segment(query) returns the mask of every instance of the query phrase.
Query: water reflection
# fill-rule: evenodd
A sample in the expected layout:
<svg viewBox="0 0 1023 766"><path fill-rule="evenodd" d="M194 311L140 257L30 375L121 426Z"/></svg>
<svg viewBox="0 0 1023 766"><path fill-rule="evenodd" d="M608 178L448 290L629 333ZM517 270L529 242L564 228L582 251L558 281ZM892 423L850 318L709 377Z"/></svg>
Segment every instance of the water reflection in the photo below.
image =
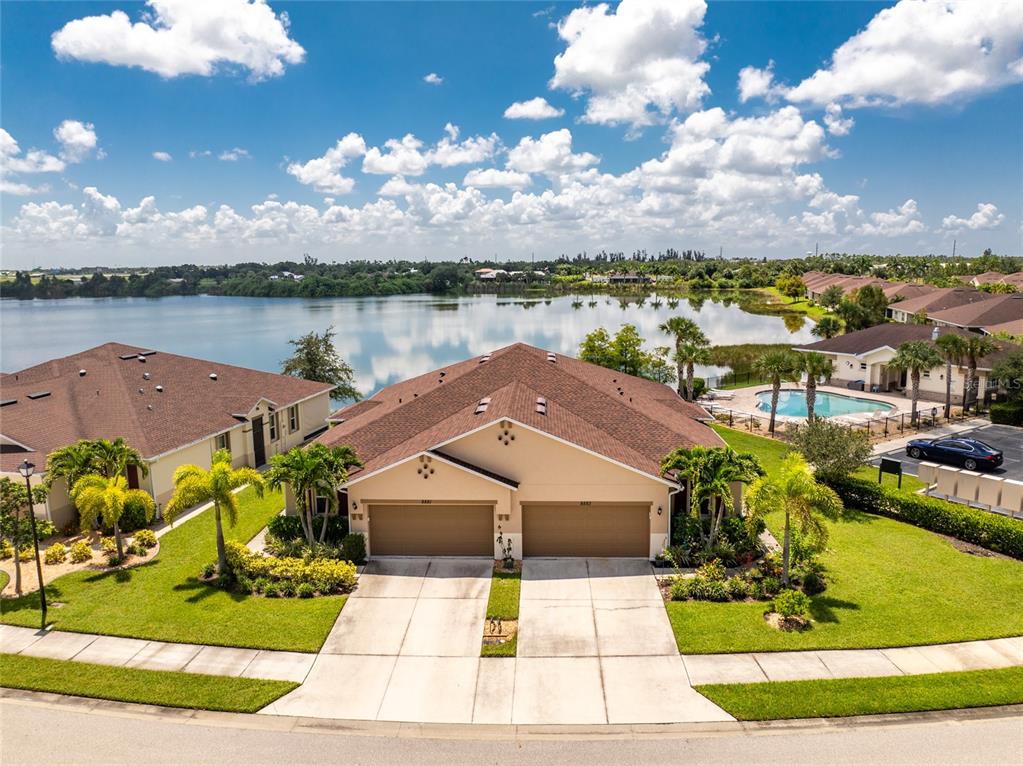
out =
<svg viewBox="0 0 1023 766"><path fill-rule="evenodd" d="M656 329L669 316L682 315L697 321L714 344L811 341L810 324L801 318L747 314L735 301L699 294L679 299L649 295L630 299L595 295L531 299L487 295L445 299L422 295L356 299L271 299L198 296L151 299L74 299L55 301L0 301L0 370L15 370L112 340L276 372L290 351L288 340L309 331L335 326L339 351L357 369L359 389L368 393L397 381L520 340L558 353L573 354L586 333L601 325L615 331L622 323L633 323L651 345L667 345L668 339ZM712 374L715 368L702 368L701 373Z"/></svg>

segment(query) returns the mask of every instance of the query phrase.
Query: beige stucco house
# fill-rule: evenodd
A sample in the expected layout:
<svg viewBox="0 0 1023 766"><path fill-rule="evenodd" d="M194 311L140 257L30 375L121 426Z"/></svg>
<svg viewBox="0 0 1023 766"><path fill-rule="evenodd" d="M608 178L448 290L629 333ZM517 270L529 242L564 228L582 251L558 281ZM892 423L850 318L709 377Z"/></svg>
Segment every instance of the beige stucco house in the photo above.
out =
<svg viewBox="0 0 1023 766"><path fill-rule="evenodd" d="M675 481L660 475L660 459L675 447L724 446L724 442L704 422L710 418L700 406L685 402L666 386L520 343L399 383L330 416L334 425L317 441L353 446L366 465L350 476L345 495L352 530L365 534L370 556L405 555L502 556L498 535L511 546L512 556L578 556L653 557L667 545L671 513L684 512L689 503Z"/></svg>
<svg viewBox="0 0 1023 766"><path fill-rule="evenodd" d="M42 480L48 453L82 439L122 437L143 456L150 468L147 477L131 470L128 483L152 494L159 508L168 501L173 491L172 475L178 466L189 463L208 468L215 450L229 448L235 465L261 466L273 455L304 443L326 429L332 385L110 342L92 349L0 376L0 474L21 480L17 467L26 459L36 465L36 480ZM45 507L36 509L60 527L75 517L63 480L58 480L50 493Z"/></svg>

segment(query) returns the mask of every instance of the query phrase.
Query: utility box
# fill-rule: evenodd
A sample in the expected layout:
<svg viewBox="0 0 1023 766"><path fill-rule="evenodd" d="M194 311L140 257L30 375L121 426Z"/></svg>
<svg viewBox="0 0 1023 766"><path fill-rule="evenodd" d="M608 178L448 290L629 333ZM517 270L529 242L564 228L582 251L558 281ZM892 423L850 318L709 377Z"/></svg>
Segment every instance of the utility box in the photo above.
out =
<svg viewBox="0 0 1023 766"><path fill-rule="evenodd" d="M958 479L960 470L946 466L939 466L937 473L937 491L943 495L946 499L950 499L956 496Z"/></svg>
<svg viewBox="0 0 1023 766"><path fill-rule="evenodd" d="M958 499L966 503L971 503L976 502L978 493L979 481L981 474L973 471L964 470L959 472L955 496Z"/></svg>
<svg viewBox="0 0 1023 766"><path fill-rule="evenodd" d="M1014 516L1023 511L1023 482L1012 480L1004 480L1002 484L1001 500L999 506L1008 511Z"/></svg>
<svg viewBox="0 0 1023 766"><path fill-rule="evenodd" d="M989 475L981 475L978 483L977 502L992 508L1001 506L1001 499L1002 489L1004 481L997 477Z"/></svg>
<svg viewBox="0 0 1023 766"><path fill-rule="evenodd" d="M923 482L929 486L935 484L937 480L937 473L939 466L938 464L930 462L921 462L918 467L918 478Z"/></svg>

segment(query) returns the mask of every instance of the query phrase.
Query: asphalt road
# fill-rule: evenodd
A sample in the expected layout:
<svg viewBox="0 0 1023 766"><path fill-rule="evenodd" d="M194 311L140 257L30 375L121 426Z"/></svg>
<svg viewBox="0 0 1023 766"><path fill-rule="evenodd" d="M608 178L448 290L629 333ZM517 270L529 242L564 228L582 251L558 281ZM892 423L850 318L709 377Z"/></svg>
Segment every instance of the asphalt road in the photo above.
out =
<svg viewBox="0 0 1023 766"><path fill-rule="evenodd" d="M989 473L1002 478L1023 481L1023 429L1017 427L1002 425L990 425L957 434L948 438L963 436L975 438L1003 451L1004 456L1003 465ZM883 455L902 461L904 473L917 475L917 467L920 461L908 456L904 447ZM874 466L879 464L880 456L871 461ZM927 438L926 434L922 434L920 438Z"/></svg>
<svg viewBox="0 0 1023 766"><path fill-rule="evenodd" d="M624 763L721 764L872 764L901 765L968 764L975 766L1019 765L1023 744L1023 712L943 715L921 721L897 720L884 724L854 725L834 722L782 724L748 733L739 726L696 728L685 734L658 734L655 726L649 734L536 734L508 739L482 739L466 726L432 730L428 736L409 728L400 736L346 732L342 729L281 731L282 718L226 715L208 723L188 722L173 717L95 708L85 712L81 708L4 699L0 703L0 761L6 766L64 763L87 764L213 764L217 766L274 764L441 764L446 766L504 764L574 764L620 766Z"/></svg>

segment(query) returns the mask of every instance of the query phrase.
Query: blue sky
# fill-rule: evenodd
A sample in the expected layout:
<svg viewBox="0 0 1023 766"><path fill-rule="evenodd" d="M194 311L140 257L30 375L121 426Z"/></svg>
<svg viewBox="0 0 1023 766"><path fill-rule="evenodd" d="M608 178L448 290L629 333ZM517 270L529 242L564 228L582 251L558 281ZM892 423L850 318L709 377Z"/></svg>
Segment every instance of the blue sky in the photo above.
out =
<svg viewBox="0 0 1023 766"><path fill-rule="evenodd" d="M1010 0L960 4L910 1L891 3L702 2L698 0L628 0L620 5L561 3L311 3L157 0L151 3L5 3L0 7L3 266L176 263L299 258L305 251L323 259L554 256L583 250L692 247L735 255L796 256L814 247L859 252L948 253L955 238L960 252L1021 253L1023 78L1023 6ZM552 117L509 119L506 108L543 98ZM399 152L387 148L411 134Z"/></svg>

